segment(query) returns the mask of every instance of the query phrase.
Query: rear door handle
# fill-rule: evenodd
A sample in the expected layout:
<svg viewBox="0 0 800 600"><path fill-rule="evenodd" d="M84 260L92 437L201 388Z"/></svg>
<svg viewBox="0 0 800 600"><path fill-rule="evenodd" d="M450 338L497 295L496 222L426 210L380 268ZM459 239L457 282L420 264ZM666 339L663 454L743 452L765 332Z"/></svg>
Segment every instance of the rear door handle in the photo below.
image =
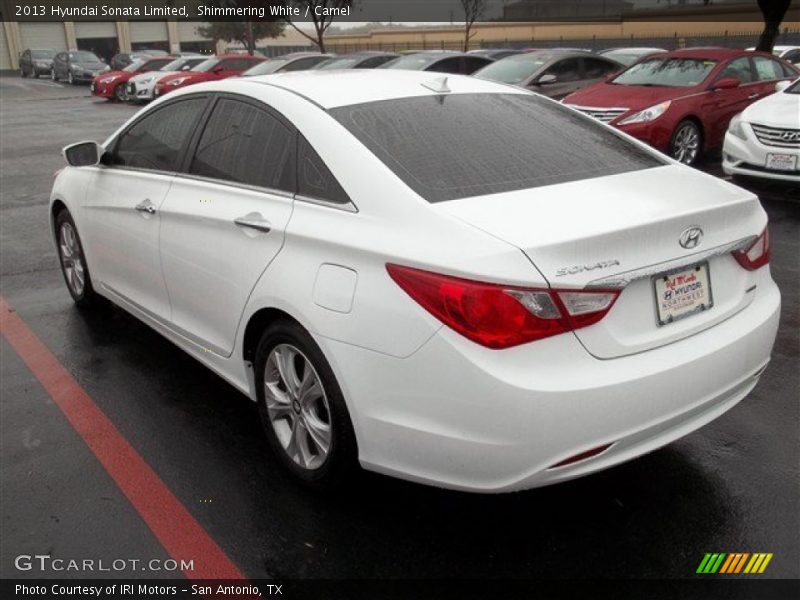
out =
<svg viewBox="0 0 800 600"><path fill-rule="evenodd" d="M149 199L145 199L145 200L135 206L135 210L140 212L144 212L150 214L154 214L156 211L156 207Z"/></svg>
<svg viewBox="0 0 800 600"><path fill-rule="evenodd" d="M252 212L242 217L236 218L235 217L234 222L237 226L254 229L266 233L271 232L271 225L259 212Z"/></svg>
<svg viewBox="0 0 800 600"><path fill-rule="evenodd" d="M752 93L749 97L748 95L748 99L754 99L759 97L759 94L757 93L753 94Z"/></svg>

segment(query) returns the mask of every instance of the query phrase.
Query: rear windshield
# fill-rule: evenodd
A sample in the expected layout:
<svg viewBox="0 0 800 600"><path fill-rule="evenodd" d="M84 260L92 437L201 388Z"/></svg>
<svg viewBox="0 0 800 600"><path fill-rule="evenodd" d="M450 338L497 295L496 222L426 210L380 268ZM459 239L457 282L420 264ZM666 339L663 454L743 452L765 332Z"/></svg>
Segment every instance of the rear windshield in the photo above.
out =
<svg viewBox="0 0 800 600"><path fill-rule="evenodd" d="M397 99L335 108L330 113L413 190L431 203L474 196L494 194L634 171L665 164L646 151L623 139L610 129L581 114L539 96L523 94L454 94Z"/></svg>

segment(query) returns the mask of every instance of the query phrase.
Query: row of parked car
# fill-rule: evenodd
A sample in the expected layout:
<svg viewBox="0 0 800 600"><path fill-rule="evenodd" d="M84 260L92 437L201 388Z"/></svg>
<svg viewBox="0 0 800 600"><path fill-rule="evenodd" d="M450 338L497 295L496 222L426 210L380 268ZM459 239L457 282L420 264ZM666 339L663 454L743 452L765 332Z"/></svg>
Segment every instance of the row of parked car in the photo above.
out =
<svg viewBox="0 0 800 600"><path fill-rule="evenodd" d="M448 51L386 52L360 52L343 56L301 51L276 58L236 53L213 56L186 53L167 55L162 52L126 56L130 63L115 71L84 50L57 54L52 62L51 77L74 83L90 80L93 95L119 101L146 102L187 85L237 76L247 77L302 70L365 69L401 69L468 75L526 88L559 101L617 128L690 166L698 162L704 154L724 148L723 165L728 173L794 180L800 178L797 154L800 149L800 110L793 103L800 97L789 84L800 75L800 69L787 59L800 60L800 47L777 47L774 55L747 50L719 48L691 48L668 52L658 48L618 48L595 53L580 48L530 49L483 49L465 53ZM783 94L762 105L766 108L741 113L751 105L779 90ZM759 116L750 136L743 120L753 113Z"/></svg>

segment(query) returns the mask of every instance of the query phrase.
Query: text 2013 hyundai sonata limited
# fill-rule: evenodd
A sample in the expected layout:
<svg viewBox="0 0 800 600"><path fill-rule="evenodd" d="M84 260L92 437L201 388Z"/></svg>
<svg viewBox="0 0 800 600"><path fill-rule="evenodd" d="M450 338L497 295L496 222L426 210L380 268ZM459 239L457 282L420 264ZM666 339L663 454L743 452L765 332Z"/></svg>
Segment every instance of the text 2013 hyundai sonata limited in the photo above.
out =
<svg viewBox="0 0 800 600"><path fill-rule="evenodd" d="M603 469L663 446L720 416L748 394L767 365L778 325L780 294L770 275L767 217L753 194L677 163L604 124L531 92L471 78L392 70L339 72L322 70L206 83L178 91L140 111L100 146L91 141L64 149L68 165L55 179L51 204L52 226L69 292L81 307L104 296L139 318L258 402L268 440L282 462L300 479L323 488L342 482L355 466L445 487L486 492L518 490L557 482Z"/></svg>

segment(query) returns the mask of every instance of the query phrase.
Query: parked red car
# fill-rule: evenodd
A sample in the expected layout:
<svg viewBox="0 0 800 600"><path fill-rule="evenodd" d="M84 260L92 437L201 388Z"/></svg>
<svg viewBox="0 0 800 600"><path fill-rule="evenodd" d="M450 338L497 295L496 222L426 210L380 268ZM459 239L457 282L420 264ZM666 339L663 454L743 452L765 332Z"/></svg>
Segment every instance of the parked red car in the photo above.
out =
<svg viewBox="0 0 800 600"><path fill-rule="evenodd" d="M95 77L91 84L91 93L96 96L107 98L113 100L123 101L127 100L127 81L135 75L146 72L158 70L176 58L172 56L159 56L157 57L145 57L136 60L122 70L105 72Z"/></svg>
<svg viewBox="0 0 800 600"><path fill-rule="evenodd" d="M196 66L189 71L177 73L163 78L156 84L154 95L158 97L176 89L201 82L219 80L238 75L266 59L262 56L257 55L253 56L238 54L227 54L212 57Z"/></svg>
<svg viewBox="0 0 800 600"><path fill-rule="evenodd" d="M707 151L720 148L730 120L750 104L774 92L776 81L796 78L800 73L797 67L770 54L723 48L691 48L649 56L608 80L575 92L564 99L563 103L610 124L658 149L685 164L693 164Z"/></svg>

